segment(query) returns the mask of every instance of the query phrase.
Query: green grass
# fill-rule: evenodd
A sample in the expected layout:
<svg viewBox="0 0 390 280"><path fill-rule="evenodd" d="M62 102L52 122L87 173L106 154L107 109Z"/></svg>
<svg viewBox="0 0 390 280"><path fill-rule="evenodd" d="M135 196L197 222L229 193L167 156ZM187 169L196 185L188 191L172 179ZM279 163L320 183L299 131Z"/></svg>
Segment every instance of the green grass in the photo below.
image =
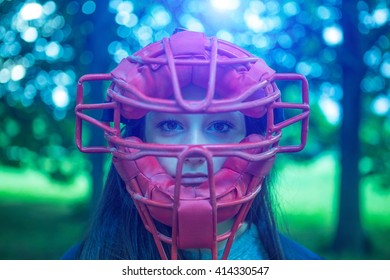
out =
<svg viewBox="0 0 390 280"><path fill-rule="evenodd" d="M0 168L0 259L57 259L73 244L81 239L88 225L89 215L88 203L90 196L89 183L85 176L81 176L71 184L67 185L53 183L43 175L35 171L4 168ZM335 229L337 197L336 187L338 167L332 155L326 155L309 164L298 164L281 157L277 164L283 164L283 168L279 168L275 190L280 204L280 212L278 216L282 230L290 235L294 239L323 256L327 258L368 259L390 259L390 192L380 190L368 181L362 185L362 213L364 229L372 242L372 249L368 254L360 256L347 255L339 256L328 250Z"/></svg>
<svg viewBox="0 0 390 280"><path fill-rule="evenodd" d="M39 172L27 169L17 169L2 167L0 165L0 176L1 180L0 185L0 202L10 202L14 201L30 203L48 202L51 203L72 203L83 202L89 197L88 181L87 177L81 174L75 181L70 184L62 184L57 182L53 182L45 176Z"/></svg>
<svg viewBox="0 0 390 280"><path fill-rule="evenodd" d="M88 217L86 209L79 205L72 204L30 203L5 202L0 205L0 220L2 225L0 232L0 259L59 259L65 251L81 239L86 229Z"/></svg>
<svg viewBox="0 0 390 280"><path fill-rule="evenodd" d="M332 259L344 258L349 259L390 259L390 191L380 190L368 180L362 182L361 191L361 214L364 231L371 243L371 250L364 254L359 256L347 254L341 256L329 250L336 228L338 200L338 174L339 168L333 155L326 155L309 164L297 164L293 162L285 162L279 173L277 185L277 193L280 206L279 220L283 231L289 234L294 239L325 257Z"/></svg>
<svg viewBox="0 0 390 280"><path fill-rule="evenodd" d="M71 184L67 185L52 182L41 173L30 170L13 169L1 167L0 172L0 220L1 224L0 237L0 259L58 259L73 244L83 236L87 225L88 217L87 203L89 196L88 182L86 177L81 176Z"/></svg>

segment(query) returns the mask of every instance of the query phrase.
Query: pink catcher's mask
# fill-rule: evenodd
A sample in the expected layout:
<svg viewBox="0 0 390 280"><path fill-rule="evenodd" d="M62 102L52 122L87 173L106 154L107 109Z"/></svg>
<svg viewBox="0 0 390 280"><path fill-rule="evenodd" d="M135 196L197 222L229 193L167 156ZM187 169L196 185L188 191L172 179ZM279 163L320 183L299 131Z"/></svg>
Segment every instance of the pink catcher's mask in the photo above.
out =
<svg viewBox="0 0 390 280"><path fill-rule="evenodd" d="M178 250L197 248L210 249L213 260L218 258L218 244L225 240L222 259L227 259L236 232L241 227L256 195L260 192L264 179L270 171L277 153L288 153L302 150L306 143L309 113L308 84L304 76L298 74L276 73L261 59L232 44L214 37L208 38L202 33L183 31L145 47L133 55L124 59L110 74L91 74L81 77L78 84L76 112L76 143L81 151L89 153L112 153L114 164L136 206L146 228L152 234L162 259L168 259L163 243L170 244L170 255L172 259L178 259ZM240 112L247 117L266 119L264 133L247 135L240 143L208 144L175 144L147 143L136 137L124 137L121 133L121 119L134 120L142 118L150 112L157 112L175 114L212 114L232 112ZM182 182L183 168L185 161L192 158L202 158L207 166L207 180L193 187L184 186ZM89 81L111 81L105 102L94 104L84 104L84 84ZM82 143L83 121L101 128L108 143L107 147L85 147ZM282 102L281 93L276 85L277 81L297 81L301 84L300 103ZM280 145L283 128L300 123L300 139L296 145ZM194 100L183 95L182 89L191 85L202 88L206 91L204 98ZM88 116L85 110L111 110L113 120L103 121ZM164 157L175 158L177 163L175 175L168 174L160 164L159 159ZM277 123L275 111L290 109L300 112ZM156 221L170 227L172 233L168 236L158 231ZM221 233L217 231L218 224L225 221L233 221L230 229ZM219 157L227 159L217 171L212 160Z"/></svg>

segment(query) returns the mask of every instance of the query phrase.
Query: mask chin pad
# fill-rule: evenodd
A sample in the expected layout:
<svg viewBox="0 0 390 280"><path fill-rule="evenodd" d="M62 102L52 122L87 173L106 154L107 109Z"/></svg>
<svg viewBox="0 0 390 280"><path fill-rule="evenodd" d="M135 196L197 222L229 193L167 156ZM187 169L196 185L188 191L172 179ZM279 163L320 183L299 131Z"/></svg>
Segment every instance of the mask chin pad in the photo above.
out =
<svg viewBox="0 0 390 280"><path fill-rule="evenodd" d="M234 218L241 209L242 203L233 203L214 210L210 198L210 183L208 179L197 187L180 186L180 196L177 209L177 245L179 249L198 248L210 248L214 244L213 235L215 225L213 217L217 213L216 221L219 223ZM129 192L151 201L161 203L164 207L148 204L146 207L152 218L170 227L174 226L173 222L176 181L160 164L156 156L147 156L132 160L113 156L113 162L119 174L126 184ZM239 200L248 194L248 186L256 182L255 188L249 191L253 192L260 187L262 180L272 166L274 157L260 161L251 161L238 157L228 157L221 168L214 176L214 187L217 206L221 203L226 204ZM264 136L253 134L243 139L241 143L254 143L264 140ZM118 152L130 154L135 153L139 150L127 146L118 148ZM137 137L124 138L127 143L142 144L143 142ZM264 148L247 149L247 154L254 154L261 153Z"/></svg>

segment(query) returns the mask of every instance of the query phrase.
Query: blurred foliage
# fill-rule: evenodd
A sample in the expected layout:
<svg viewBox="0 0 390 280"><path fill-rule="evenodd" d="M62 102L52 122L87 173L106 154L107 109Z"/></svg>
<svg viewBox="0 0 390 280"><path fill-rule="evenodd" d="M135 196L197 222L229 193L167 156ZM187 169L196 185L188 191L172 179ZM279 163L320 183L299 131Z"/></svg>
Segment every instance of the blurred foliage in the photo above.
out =
<svg viewBox="0 0 390 280"><path fill-rule="evenodd" d="M307 76L310 82L312 106L311 129L308 147L300 155L300 159L311 159L322 151L337 148L339 128L342 112L339 102L343 95L341 68L344 59L337 52L344 44L354 44L365 51L362 61L356 61L357 67L363 65L366 73L365 78L360 83L363 102L361 135L363 156L360 166L364 175L375 176L379 183L388 187L390 168L387 160L390 156L390 124L389 119L390 89L390 56L389 5L387 1L356 1L352 13L358 13L360 23L357 27L362 35L373 34L374 41L344 42L343 35L339 22L342 16L340 10L341 0L311 1L297 0L273 1L243 1L237 0L217 1L177 0L143 1L118 0L102 1L18 1L0 0L0 164L29 167L41 170L59 180L71 180L79 170L87 168L88 164L74 148L74 122L75 86L78 78L89 71L99 58L109 61L107 71L113 68L120 60L144 46L171 34L178 26L197 31L203 31L210 36L214 35L237 44L255 54L264 58L268 64L279 72L298 72ZM101 32L109 35L111 42L107 47L91 46L88 40L92 35L99 39ZM105 13L94 17L100 7ZM282 91L287 93L293 89L286 86Z"/></svg>

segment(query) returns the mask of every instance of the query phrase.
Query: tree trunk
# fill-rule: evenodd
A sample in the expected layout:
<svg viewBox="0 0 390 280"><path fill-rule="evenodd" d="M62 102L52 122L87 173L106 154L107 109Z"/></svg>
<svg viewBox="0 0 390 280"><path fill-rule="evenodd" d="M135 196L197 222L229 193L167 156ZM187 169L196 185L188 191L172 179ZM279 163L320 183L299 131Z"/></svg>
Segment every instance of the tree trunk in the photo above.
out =
<svg viewBox="0 0 390 280"><path fill-rule="evenodd" d="M363 54L361 42L363 35L359 33L357 28L358 24L358 14L355 1L343 1L342 8L342 18L341 23L344 35L344 44L339 50L339 55L342 62L343 88L343 93L342 104L343 114L340 137L340 151L341 165L339 193L339 213L336 234L334 239L333 248L337 253L348 253L358 257L365 251L364 238L361 220L360 187L360 179L359 162L361 155L359 133L361 113L361 94L360 85L365 73L365 67L363 61Z"/></svg>

